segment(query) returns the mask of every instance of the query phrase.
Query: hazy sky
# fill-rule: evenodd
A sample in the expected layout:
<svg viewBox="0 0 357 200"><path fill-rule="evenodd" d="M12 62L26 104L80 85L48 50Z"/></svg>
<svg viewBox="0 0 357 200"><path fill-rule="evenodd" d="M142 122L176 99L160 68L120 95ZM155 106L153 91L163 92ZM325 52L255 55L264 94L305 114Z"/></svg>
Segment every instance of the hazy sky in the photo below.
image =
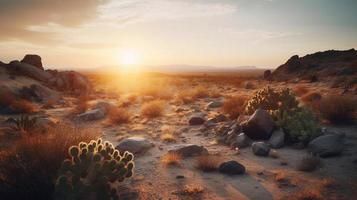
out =
<svg viewBox="0 0 357 200"><path fill-rule="evenodd" d="M302 55L328 49L348 49L357 47L357 0L191 0L0 0L0 60L4 62L22 58L24 54L32 53L41 55L45 66L58 68L63 67L93 67L118 65L126 60L139 64L152 65L180 64L226 66L243 66L252 65L262 67L275 67L284 62L291 56L295 54Z"/></svg>

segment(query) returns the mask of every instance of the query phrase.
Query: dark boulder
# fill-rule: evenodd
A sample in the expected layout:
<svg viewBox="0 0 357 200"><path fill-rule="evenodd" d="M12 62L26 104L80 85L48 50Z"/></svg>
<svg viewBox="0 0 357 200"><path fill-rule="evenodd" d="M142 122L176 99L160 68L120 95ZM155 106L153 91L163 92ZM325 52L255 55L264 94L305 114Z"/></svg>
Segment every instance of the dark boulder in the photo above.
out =
<svg viewBox="0 0 357 200"><path fill-rule="evenodd" d="M42 70L44 70L43 66L42 65L41 57L37 55L35 55L27 54L21 61L22 63L26 63L34 66Z"/></svg>
<svg viewBox="0 0 357 200"><path fill-rule="evenodd" d="M235 175L244 174L246 170L244 166L236 161L227 161L229 162L225 162L221 164L220 164L219 168L219 172L224 174Z"/></svg>
<svg viewBox="0 0 357 200"><path fill-rule="evenodd" d="M280 148L284 145L285 137L285 133L281 130L275 130L270 138L268 142L268 145L273 148Z"/></svg>
<svg viewBox="0 0 357 200"><path fill-rule="evenodd" d="M199 113L200 114L195 114L190 117L189 121L189 125L200 125L204 124L205 121L204 116L203 114Z"/></svg>
<svg viewBox="0 0 357 200"><path fill-rule="evenodd" d="M328 157L338 155L343 151L344 147L344 135L342 134L326 134L328 135L323 135L318 137L311 141L308 145L308 149L312 154L317 155L321 157Z"/></svg>
<svg viewBox="0 0 357 200"><path fill-rule="evenodd" d="M268 145L266 143L262 142L254 142L252 145L252 150L255 155L260 156L268 156L270 151L270 149Z"/></svg>
<svg viewBox="0 0 357 200"><path fill-rule="evenodd" d="M275 127L275 124L272 118L268 112L264 110L260 109L258 109L251 115L249 119L241 124L243 132L249 137L254 140L267 140L270 138Z"/></svg>
<svg viewBox="0 0 357 200"><path fill-rule="evenodd" d="M17 73L17 74L27 76L39 81L46 82L52 78L52 75L48 72L38 68L32 65L23 62L15 61L11 61L9 65L11 66L11 70Z"/></svg>
<svg viewBox="0 0 357 200"><path fill-rule="evenodd" d="M191 157L195 156L208 155L208 151L205 147L193 144L184 144L182 145L178 145L173 148L174 149L169 150L170 153L175 153L179 154L183 157Z"/></svg>

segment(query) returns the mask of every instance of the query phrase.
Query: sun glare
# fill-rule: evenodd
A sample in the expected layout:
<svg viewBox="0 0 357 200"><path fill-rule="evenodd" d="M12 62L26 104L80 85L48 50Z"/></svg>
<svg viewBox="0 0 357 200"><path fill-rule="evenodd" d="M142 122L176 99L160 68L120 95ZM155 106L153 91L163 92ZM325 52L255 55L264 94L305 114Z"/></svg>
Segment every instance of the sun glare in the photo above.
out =
<svg viewBox="0 0 357 200"><path fill-rule="evenodd" d="M137 64L138 60L138 56L135 52L131 51L126 51L122 52L120 56L120 60L121 64L126 65L132 65Z"/></svg>

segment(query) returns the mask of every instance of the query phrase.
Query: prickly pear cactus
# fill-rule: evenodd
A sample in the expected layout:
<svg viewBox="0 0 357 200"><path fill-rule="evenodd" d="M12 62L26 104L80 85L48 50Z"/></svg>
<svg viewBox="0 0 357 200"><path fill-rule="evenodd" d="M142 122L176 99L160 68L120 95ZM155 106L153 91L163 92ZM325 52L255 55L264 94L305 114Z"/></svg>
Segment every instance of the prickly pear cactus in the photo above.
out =
<svg viewBox="0 0 357 200"><path fill-rule="evenodd" d="M111 143L102 141L102 139L97 140L93 140L89 143L82 142L77 146L73 146L69 148L69 154L71 158L63 161L60 171L60 175L57 181L56 186L55 199L62 200L88 199L99 200L116 200L118 197L116 189L112 188L110 183L121 182L126 178L130 178L133 174L134 163L133 161L134 155L128 152L122 153L115 149Z"/></svg>
<svg viewBox="0 0 357 200"><path fill-rule="evenodd" d="M298 106L298 101L297 101L295 96L291 91L289 88L284 89L279 91L275 91L275 90L269 87L265 87L257 92L248 102L246 106L245 110L247 114L253 114L258 108L266 110L269 112L272 112L278 110L283 111L281 112L286 111L297 108Z"/></svg>

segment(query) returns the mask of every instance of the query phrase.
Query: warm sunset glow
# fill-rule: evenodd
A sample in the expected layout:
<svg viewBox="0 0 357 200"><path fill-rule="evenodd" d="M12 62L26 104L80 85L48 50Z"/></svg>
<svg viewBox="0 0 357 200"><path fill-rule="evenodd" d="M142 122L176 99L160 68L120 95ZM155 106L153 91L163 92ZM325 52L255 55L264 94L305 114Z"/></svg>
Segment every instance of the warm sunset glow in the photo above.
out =
<svg viewBox="0 0 357 200"><path fill-rule="evenodd" d="M138 56L136 52L130 51L125 51L120 54L120 61L122 65L131 65L138 64Z"/></svg>

